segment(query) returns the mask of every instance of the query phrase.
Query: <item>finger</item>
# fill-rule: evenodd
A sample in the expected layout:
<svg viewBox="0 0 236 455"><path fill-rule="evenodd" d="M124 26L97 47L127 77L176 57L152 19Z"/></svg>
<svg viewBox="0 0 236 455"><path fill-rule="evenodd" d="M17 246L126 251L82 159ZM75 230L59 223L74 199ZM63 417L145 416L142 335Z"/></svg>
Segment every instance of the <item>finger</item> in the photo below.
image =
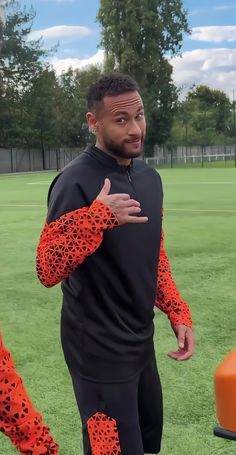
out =
<svg viewBox="0 0 236 455"><path fill-rule="evenodd" d="M104 184L102 188L102 189L97 197L98 198L96 199L101 198L108 195L110 191L111 187L111 183L109 179L107 178L105 178Z"/></svg>
<svg viewBox="0 0 236 455"><path fill-rule="evenodd" d="M110 195L108 196L108 200L110 199L111 202L116 205L117 209L119 207L125 208L129 209L128 208L133 206L138 207L140 207L140 203L139 202L129 198L130 199L125 199L116 198L116 195Z"/></svg>
<svg viewBox="0 0 236 455"><path fill-rule="evenodd" d="M191 355L193 354L195 346L195 341L194 336L192 332L187 332L186 337L187 347L187 351L191 353Z"/></svg>
<svg viewBox="0 0 236 455"><path fill-rule="evenodd" d="M179 327L177 338L178 345L179 349L183 349L185 345L186 337L186 328L184 327Z"/></svg>
<svg viewBox="0 0 236 455"><path fill-rule="evenodd" d="M132 216L128 216L127 221L125 222L133 224L136 223L143 224L141 223L146 223L148 221L148 217L140 217L134 216L130 215Z"/></svg>
<svg viewBox="0 0 236 455"><path fill-rule="evenodd" d="M192 353L188 351L182 352L177 351L175 352L170 352L169 351L168 356L171 358L178 361L182 361L187 360L191 357L193 353Z"/></svg>
<svg viewBox="0 0 236 455"><path fill-rule="evenodd" d="M141 208L140 207L136 207L132 206L134 207L130 207L127 209L127 213L128 215L132 215L137 214L141 212Z"/></svg>
<svg viewBox="0 0 236 455"><path fill-rule="evenodd" d="M175 360L178 360L180 355L181 354L177 351L174 351L170 352L166 355L169 355L167 356Z"/></svg>
<svg viewBox="0 0 236 455"><path fill-rule="evenodd" d="M140 207L140 202L137 201L133 199L129 199L129 200L122 201L126 207L130 207L134 206L136 207Z"/></svg>
<svg viewBox="0 0 236 455"><path fill-rule="evenodd" d="M126 201L130 200L130 195L125 193L117 193L109 195L112 199L114 201Z"/></svg>

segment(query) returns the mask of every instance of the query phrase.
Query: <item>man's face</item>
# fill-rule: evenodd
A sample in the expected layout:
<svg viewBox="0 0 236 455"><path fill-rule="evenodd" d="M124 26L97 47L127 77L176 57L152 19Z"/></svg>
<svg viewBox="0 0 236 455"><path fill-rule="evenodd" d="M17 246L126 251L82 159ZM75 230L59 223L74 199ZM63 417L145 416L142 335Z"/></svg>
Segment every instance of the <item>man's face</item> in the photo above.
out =
<svg viewBox="0 0 236 455"><path fill-rule="evenodd" d="M131 159L140 156L143 150L146 128L143 103L141 98L138 92L134 91L115 96L104 97L102 104L95 116L95 121L94 125L96 129L97 142L103 150L112 153L114 156L127 159Z"/></svg>

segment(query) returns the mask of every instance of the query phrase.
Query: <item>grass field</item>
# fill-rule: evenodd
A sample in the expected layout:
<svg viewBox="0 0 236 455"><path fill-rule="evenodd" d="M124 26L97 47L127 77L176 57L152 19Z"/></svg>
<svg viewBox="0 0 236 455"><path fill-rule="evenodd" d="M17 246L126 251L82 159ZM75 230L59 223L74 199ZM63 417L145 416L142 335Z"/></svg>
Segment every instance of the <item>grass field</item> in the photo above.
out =
<svg viewBox="0 0 236 455"><path fill-rule="evenodd" d="M165 218L166 246L171 262L173 274L184 297L191 304L197 342L195 355L188 363L177 363L167 357L167 351L175 349L175 340L166 317L159 312L156 316L155 341L158 363L163 385L165 405L165 422L162 455L235 455L236 443L216 438L211 433L216 422L213 389L213 377L215 369L224 356L236 345L235 316L235 291L236 275L235 271L236 185L236 169L207 169L185 169L161 170L165 195ZM1 327L5 342L13 354L18 369L37 408L41 411L60 445L60 455L83 455L80 436L80 423L69 377L60 347L59 324L61 300L60 287L45 290L35 277L35 250L46 213L45 205L47 188L54 174L45 174L0 176L1 250L1 284L2 288L0 300ZM0 454L15 455L15 451L5 436L0 435Z"/></svg>

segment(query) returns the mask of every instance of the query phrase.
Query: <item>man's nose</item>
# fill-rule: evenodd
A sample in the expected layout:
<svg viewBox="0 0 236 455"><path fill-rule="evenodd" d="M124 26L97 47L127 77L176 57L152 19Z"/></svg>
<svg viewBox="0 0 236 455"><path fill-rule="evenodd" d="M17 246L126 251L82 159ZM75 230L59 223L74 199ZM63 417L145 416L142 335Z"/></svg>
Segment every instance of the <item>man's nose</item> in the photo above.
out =
<svg viewBox="0 0 236 455"><path fill-rule="evenodd" d="M130 122L129 126L128 133L130 136L138 136L138 138L141 134L141 129L139 124L134 120L135 121Z"/></svg>

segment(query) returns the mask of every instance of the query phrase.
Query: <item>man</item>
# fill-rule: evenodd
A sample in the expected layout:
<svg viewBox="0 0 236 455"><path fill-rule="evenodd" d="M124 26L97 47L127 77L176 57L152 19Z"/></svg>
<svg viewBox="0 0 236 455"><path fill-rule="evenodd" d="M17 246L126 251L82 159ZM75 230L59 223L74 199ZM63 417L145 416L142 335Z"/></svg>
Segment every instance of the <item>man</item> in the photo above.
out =
<svg viewBox="0 0 236 455"><path fill-rule="evenodd" d="M178 352L169 354L174 358L184 360L192 356L194 341L189 307L181 298L170 273L168 259L164 250L162 230L162 187L160 177L156 171L146 166L142 160L134 160L142 154L146 128L143 104L136 82L124 74L114 73L99 80L89 88L87 96L89 110L87 120L90 130L96 135L96 145L88 148L84 153L69 164L54 180L49 190L47 219L40 240L37 253L37 273L44 286L52 286L62 281L63 300L61 330L62 344L66 361L70 372L83 426L84 455L140 455L160 452L162 429L162 397L153 344L153 308L155 304L167 314L178 340Z"/></svg>
<svg viewBox="0 0 236 455"><path fill-rule="evenodd" d="M58 446L51 435L48 427L43 423L41 414L36 411L27 393L21 378L16 371L11 355L4 345L0 332L0 429L5 435L9 437L11 441L18 451L23 455L58 455Z"/></svg>

